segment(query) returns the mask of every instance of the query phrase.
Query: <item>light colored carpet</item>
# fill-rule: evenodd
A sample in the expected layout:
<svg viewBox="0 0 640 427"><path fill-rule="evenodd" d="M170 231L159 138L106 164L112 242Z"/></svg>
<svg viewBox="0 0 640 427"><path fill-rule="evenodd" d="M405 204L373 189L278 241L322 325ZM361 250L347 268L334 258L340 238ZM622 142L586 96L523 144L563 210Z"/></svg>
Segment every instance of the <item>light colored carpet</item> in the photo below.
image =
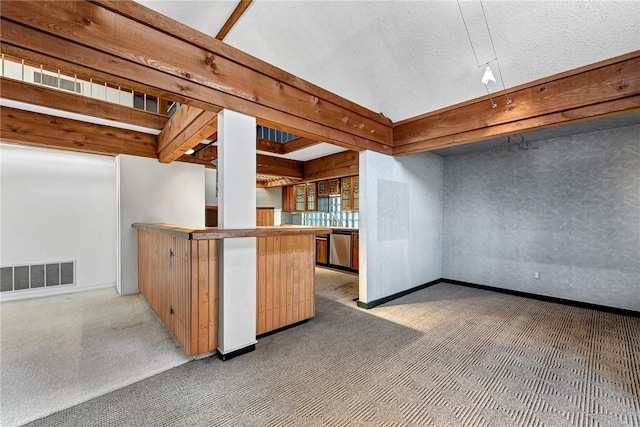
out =
<svg viewBox="0 0 640 427"><path fill-rule="evenodd" d="M0 422L2 426L19 425L61 410L133 383L191 360L175 343L166 329L150 310L141 295L118 297L114 287L65 295L0 303Z"/></svg>
<svg viewBox="0 0 640 427"><path fill-rule="evenodd" d="M214 358L194 361L32 423L37 426L265 426L387 426L398 425L475 426L640 426L640 319L587 310L447 284L439 284L368 311L357 309L351 299L357 296L356 276L323 270L317 270L317 316L307 323L258 340L256 351L224 363Z"/></svg>

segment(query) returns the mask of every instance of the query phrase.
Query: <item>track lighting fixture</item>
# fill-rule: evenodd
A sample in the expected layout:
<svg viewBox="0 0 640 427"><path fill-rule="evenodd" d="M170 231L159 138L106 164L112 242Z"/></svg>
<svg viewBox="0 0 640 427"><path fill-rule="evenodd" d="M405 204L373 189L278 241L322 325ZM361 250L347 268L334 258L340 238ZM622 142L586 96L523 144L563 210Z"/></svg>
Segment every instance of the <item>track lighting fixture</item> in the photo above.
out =
<svg viewBox="0 0 640 427"><path fill-rule="evenodd" d="M483 75L481 80L483 84L487 85L489 81L493 81L495 84L496 80L492 70L490 66L487 64Z"/></svg>
<svg viewBox="0 0 640 427"><path fill-rule="evenodd" d="M482 65L478 62L478 57L472 42L470 33L460 4L460 0L457 0L458 7L461 15L471 48L475 58L478 68L485 66L481 81L485 86L492 108L497 108L497 105L491 96L488 85L490 81L497 83L497 82L490 64L491 62L495 62L497 69L500 78L506 101L506 104L511 104L512 102L507 93L498 60L495 47L486 16L482 0L480 0L480 4L485 24L494 55L494 59L491 60Z"/></svg>

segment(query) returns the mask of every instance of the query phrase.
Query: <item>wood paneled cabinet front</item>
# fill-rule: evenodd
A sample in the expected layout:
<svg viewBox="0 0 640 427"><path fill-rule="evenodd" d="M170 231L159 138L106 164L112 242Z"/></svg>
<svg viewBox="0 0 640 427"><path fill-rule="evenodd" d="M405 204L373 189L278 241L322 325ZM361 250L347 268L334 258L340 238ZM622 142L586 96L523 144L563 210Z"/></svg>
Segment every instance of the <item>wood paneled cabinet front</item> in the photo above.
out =
<svg viewBox="0 0 640 427"><path fill-rule="evenodd" d="M295 189L293 185L282 186L283 211L289 212L293 212L296 210L295 197Z"/></svg>
<svg viewBox="0 0 640 427"><path fill-rule="evenodd" d="M317 184L317 195L319 196L340 195L340 179L330 179L332 180L318 181Z"/></svg>
<svg viewBox="0 0 640 427"><path fill-rule="evenodd" d="M283 210L289 212L312 211L317 211L317 194L318 188L317 183L313 182L313 183L284 186L283 189Z"/></svg>
<svg viewBox="0 0 640 427"><path fill-rule="evenodd" d="M328 253L328 247L327 243L328 241L326 236L316 237L316 264L327 264L328 262L327 251Z"/></svg>
<svg viewBox="0 0 640 427"><path fill-rule="evenodd" d="M314 182L306 184L306 211L317 211L317 184Z"/></svg>
<svg viewBox="0 0 640 427"><path fill-rule="evenodd" d="M355 211L359 210L359 176L353 176L351 177L346 177L341 179L341 210L346 211Z"/></svg>
<svg viewBox="0 0 640 427"><path fill-rule="evenodd" d="M352 251L351 264L351 268L355 270L359 270L359 232L353 232L352 235Z"/></svg>

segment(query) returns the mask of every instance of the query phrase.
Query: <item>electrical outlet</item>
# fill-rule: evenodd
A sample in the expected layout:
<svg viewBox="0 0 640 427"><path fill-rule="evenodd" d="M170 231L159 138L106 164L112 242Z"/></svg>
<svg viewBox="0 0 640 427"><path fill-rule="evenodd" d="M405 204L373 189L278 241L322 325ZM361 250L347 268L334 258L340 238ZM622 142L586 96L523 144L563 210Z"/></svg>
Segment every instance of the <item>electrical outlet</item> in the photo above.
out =
<svg viewBox="0 0 640 427"><path fill-rule="evenodd" d="M536 272L533 273L533 278L536 279L540 279L540 273L536 271Z"/></svg>

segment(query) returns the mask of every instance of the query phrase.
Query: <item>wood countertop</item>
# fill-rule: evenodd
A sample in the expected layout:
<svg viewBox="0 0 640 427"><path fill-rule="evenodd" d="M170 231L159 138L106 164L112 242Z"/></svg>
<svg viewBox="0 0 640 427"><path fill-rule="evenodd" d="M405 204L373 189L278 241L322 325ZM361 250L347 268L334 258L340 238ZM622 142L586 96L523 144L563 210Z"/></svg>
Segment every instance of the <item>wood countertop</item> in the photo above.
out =
<svg viewBox="0 0 640 427"><path fill-rule="evenodd" d="M332 228L328 227L298 226L293 225L271 226L262 226L251 229L222 229L215 227L209 227L197 228L185 226L166 224L140 223L135 223L131 226L137 229L157 232L191 240L210 240L227 238L248 237L260 237L286 235L317 234L332 234Z"/></svg>

